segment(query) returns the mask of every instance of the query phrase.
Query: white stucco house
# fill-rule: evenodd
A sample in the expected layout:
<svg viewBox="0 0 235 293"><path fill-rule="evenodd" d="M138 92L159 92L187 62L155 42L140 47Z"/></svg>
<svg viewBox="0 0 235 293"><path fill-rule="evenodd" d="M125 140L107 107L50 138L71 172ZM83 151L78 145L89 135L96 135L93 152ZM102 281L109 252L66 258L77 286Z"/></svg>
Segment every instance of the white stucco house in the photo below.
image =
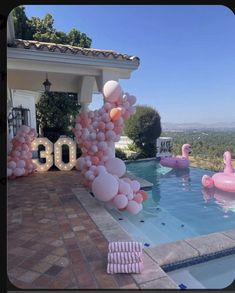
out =
<svg viewBox="0 0 235 293"><path fill-rule="evenodd" d="M82 107L81 111L87 111L90 103L92 102L92 97L94 93L101 93L104 83L108 80L130 79L131 73L139 67L139 57L119 53L109 50L102 50L90 48L83 48L66 45L27 40L15 39L13 19L10 13L8 18L7 27L7 81L8 87L7 108L10 119L12 117L11 112L13 108L21 107L28 109L29 119L28 123L32 127L36 127L35 104L44 90L43 84L48 74L48 78L51 83L51 91L68 92L77 93L78 100ZM9 118L8 130L9 134L9 139L13 136L11 122Z"/></svg>

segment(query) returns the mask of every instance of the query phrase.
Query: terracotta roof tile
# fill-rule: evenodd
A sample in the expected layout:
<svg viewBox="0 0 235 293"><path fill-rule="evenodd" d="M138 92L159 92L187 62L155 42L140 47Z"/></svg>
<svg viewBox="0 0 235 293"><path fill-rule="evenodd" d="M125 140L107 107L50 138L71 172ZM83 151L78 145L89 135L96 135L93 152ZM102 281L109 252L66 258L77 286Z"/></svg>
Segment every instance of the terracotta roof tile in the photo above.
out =
<svg viewBox="0 0 235 293"><path fill-rule="evenodd" d="M125 54L118 53L111 50L104 50L89 48L85 48L68 45L42 42L29 40L16 39L14 44L10 46L12 47L36 50L54 52L58 52L68 54L80 55L87 56L91 56L101 58L115 59L134 62L140 63L139 62L140 59L138 57Z"/></svg>

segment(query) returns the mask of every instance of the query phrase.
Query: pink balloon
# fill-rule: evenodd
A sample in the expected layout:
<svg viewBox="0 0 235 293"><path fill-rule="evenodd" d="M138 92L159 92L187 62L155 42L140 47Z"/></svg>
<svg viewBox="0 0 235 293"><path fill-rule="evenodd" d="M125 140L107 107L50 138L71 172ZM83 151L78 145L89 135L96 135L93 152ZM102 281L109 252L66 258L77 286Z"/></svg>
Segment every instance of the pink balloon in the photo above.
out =
<svg viewBox="0 0 235 293"><path fill-rule="evenodd" d="M29 148L27 144L23 144L22 146L22 150L27 151L25 152L29 152Z"/></svg>
<svg viewBox="0 0 235 293"><path fill-rule="evenodd" d="M103 141L102 141L97 144L99 145L97 145L99 150L103 150L107 149L107 143Z"/></svg>
<svg viewBox="0 0 235 293"><path fill-rule="evenodd" d="M17 177L22 176L24 173L24 169L20 168L15 168L13 172L13 176L14 175Z"/></svg>
<svg viewBox="0 0 235 293"><path fill-rule="evenodd" d="M98 168L94 165L93 165L88 169L94 173L96 173L97 169Z"/></svg>
<svg viewBox="0 0 235 293"><path fill-rule="evenodd" d="M100 165L101 166L97 166L96 170L99 175L102 173L107 173L107 171L105 167Z"/></svg>
<svg viewBox="0 0 235 293"><path fill-rule="evenodd" d="M116 208L121 209L125 208L128 204L128 200L126 196L123 194L119 194L115 196L113 200L113 203Z"/></svg>
<svg viewBox="0 0 235 293"><path fill-rule="evenodd" d="M130 105L131 104L127 101L123 103L123 108L124 106L125 110L129 109Z"/></svg>
<svg viewBox="0 0 235 293"><path fill-rule="evenodd" d="M20 160L16 163L16 167L19 168L24 168L25 166L26 165L24 160Z"/></svg>
<svg viewBox="0 0 235 293"><path fill-rule="evenodd" d="M100 141L104 141L105 140L105 136L103 132L99 132L97 135L97 140Z"/></svg>
<svg viewBox="0 0 235 293"><path fill-rule="evenodd" d="M131 94L128 98L127 96L127 100L131 106L136 103L136 97L132 95Z"/></svg>
<svg viewBox="0 0 235 293"><path fill-rule="evenodd" d="M119 192L123 194L128 194L132 191L131 190L130 184L129 184L121 179L119 181Z"/></svg>
<svg viewBox="0 0 235 293"><path fill-rule="evenodd" d="M138 213L141 209L140 203L139 205L136 201L132 200L130 200L128 203L127 208L126 206L126 210L132 214L134 214L134 215Z"/></svg>
<svg viewBox="0 0 235 293"><path fill-rule="evenodd" d="M98 147L96 145L92 145L91 147L91 151L95 153L98 151Z"/></svg>
<svg viewBox="0 0 235 293"><path fill-rule="evenodd" d="M80 123L76 123L75 128L78 130L82 130L82 127Z"/></svg>
<svg viewBox="0 0 235 293"><path fill-rule="evenodd" d="M141 194L140 193L136 193L138 194L135 194L134 199L137 203L142 203L143 202L143 198Z"/></svg>
<svg viewBox="0 0 235 293"><path fill-rule="evenodd" d="M104 113L103 115L102 113L102 121L106 122L110 122L111 119L110 118L108 113Z"/></svg>
<svg viewBox="0 0 235 293"><path fill-rule="evenodd" d="M90 160L86 160L85 166L86 165L88 167L90 167L92 164Z"/></svg>
<svg viewBox="0 0 235 293"><path fill-rule="evenodd" d="M114 128L114 124L112 122L108 122L107 124L106 122L105 128L108 130L112 130Z"/></svg>
<svg viewBox="0 0 235 293"><path fill-rule="evenodd" d="M89 172L88 170L85 174L85 178L89 180L89 178L92 174L93 176L93 172L89 170Z"/></svg>
<svg viewBox="0 0 235 293"><path fill-rule="evenodd" d="M110 110L112 106L111 105L109 102L106 102L104 105L104 109L106 110Z"/></svg>
<svg viewBox="0 0 235 293"><path fill-rule="evenodd" d="M16 162L14 161L10 161L8 164L8 168L13 169L17 168L16 167Z"/></svg>
<svg viewBox="0 0 235 293"><path fill-rule="evenodd" d="M131 187L134 192L137 192L140 188L140 183L138 181L134 180L130 183L130 185Z"/></svg>
<svg viewBox="0 0 235 293"><path fill-rule="evenodd" d="M96 198L97 198L100 200L105 202L111 200L117 194L118 190L118 181L111 175L107 173L102 172L99 176L95 178L92 184L92 191Z"/></svg>
<svg viewBox="0 0 235 293"><path fill-rule="evenodd" d="M18 151L13 151L12 154L14 157L19 157L20 156L20 152Z"/></svg>
<svg viewBox="0 0 235 293"><path fill-rule="evenodd" d="M131 189L131 192L127 194L127 197L129 201L133 199L134 197L133 191Z"/></svg>
<svg viewBox="0 0 235 293"><path fill-rule="evenodd" d="M100 121L98 125L98 129L101 131L104 131L105 129L105 123L102 121Z"/></svg>
<svg viewBox="0 0 235 293"><path fill-rule="evenodd" d="M111 130L109 130L107 131L105 136L107 140L114 140L116 136L115 132Z"/></svg>
<svg viewBox="0 0 235 293"><path fill-rule="evenodd" d="M119 83L113 80L109 80L111 81L106 82L103 88L103 92L105 100L109 102L116 102L119 98L120 95L121 97L122 91L121 87Z"/></svg>
<svg viewBox="0 0 235 293"><path fill-rule="evenodd" d="M125 177L121 179L130 184L131 184L132 180L130 178L126 177Z"/></svg>
<svg viewBox="0 0 235 293"><path fill-rule="evenodd" d="M25 143L25 138L21 136L19 139L20 144L21 143Z"/></svg>
<svg viewBox="0 0 235 293"><path fill-rule="evenodd" d="M81 157L77 159L75 167L77 170L82 170L83 167L85 163L85 159L82 157Z"/></svg>
<svg viewBox="0 0 235 293"><path fill-rule="evenodd" d="M96 140L96 133L94 132L93 131L90 135L90 139L92 140Z"/></svg>
<svg viewBox="0 0 235 293"><path fill-rule="evenodd" d="M125 174L126 171L126 167L125 164L121 159L117 158L110 158L105 164L105 168L106 166L107 171L114 175L118 175L116 176L121 177Z"/></svg>

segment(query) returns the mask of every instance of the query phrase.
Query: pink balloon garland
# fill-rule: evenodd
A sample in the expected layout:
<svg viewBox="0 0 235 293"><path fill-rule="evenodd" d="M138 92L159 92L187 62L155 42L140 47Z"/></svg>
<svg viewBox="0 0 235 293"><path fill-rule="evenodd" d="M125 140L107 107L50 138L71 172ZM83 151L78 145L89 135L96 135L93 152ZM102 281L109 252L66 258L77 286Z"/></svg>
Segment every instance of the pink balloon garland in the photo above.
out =
<svg viewBox="0 0 235 293"><path fill-rule="evenodd" d="M31 173L37 168L36 164L32 162L32 158L31 143L36 137L37 135L35 129L29 127L25 125L22 125L18 130L16 135L11 141L12 145L12 149L9 155L8 154L7 173L7 177L10 179L14 179L18 177L25 176L26 176Z"/></svg>
<svg viewBox="0 0 235 293"><path fill-rule="evenodd" d="M126 172L126 167L124 162L120 159L115 157L114 147L114 143L119 141L124 127L124 120L128 118L135 113L135 109L134 105L136 101L136 97L123 92L121 87L118 82L112 80L105 83L103 89L103 93L105 102L101 109L87 112L81 112L77 115L75 127L73 129L77 142L81 149L82 155L77 160L76 165L76 169L80 171L84 179L84 185L92 190L95 197L101 201L105 202L110 207L114 207L122 211L126 210L132 214L136 214L142 210L142 202L147 199L147 193L140 189L140 185L138 181L123 177Z"/></svg>

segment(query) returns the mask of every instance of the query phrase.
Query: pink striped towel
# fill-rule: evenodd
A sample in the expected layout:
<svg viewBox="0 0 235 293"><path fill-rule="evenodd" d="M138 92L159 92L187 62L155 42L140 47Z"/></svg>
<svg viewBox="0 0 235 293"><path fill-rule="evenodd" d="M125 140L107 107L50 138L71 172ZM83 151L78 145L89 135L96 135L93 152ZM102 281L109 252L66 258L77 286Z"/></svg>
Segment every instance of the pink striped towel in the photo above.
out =
<svg viewBox="0 0 235 293"><path fill-rule="evenodd" d="M108 261L109 263L118 264L126 264L140 262L142 261L141 254L141 252L109 252L108 255Z"/></svg>
<svg viewBox="0 0 235 293"><path fill-rule="evenodd" d="M112 242L110 243L109 244L109 252L134 252L132 251L138 252L142 252L142 243L140 242Z"/></svg>
<svg viewBox="0 0 235 293"><path fill-rule="evenodd" d="M141 273L143 269L143 262L137 262L139 263L125 264L114 264L108 263L107 266L107 272L108 274L121 273Z"/></svg>

